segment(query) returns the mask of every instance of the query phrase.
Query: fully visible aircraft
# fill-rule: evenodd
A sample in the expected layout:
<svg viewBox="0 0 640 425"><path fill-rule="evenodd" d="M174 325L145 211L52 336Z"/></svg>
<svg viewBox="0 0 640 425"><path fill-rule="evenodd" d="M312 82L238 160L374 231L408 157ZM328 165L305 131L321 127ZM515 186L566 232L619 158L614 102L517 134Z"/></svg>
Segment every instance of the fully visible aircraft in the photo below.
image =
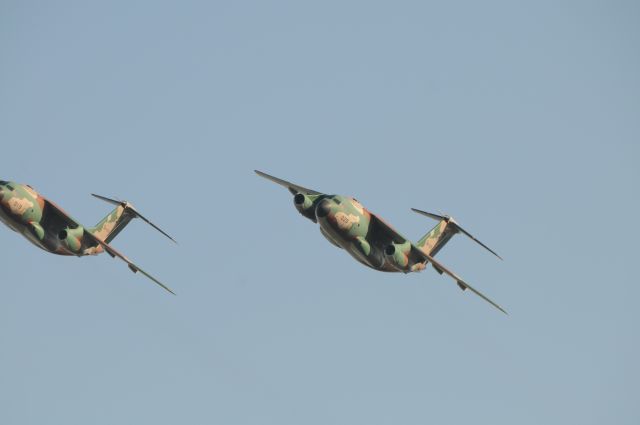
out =
<svg viewBox="0 0 640 425"><path fill-rule="evenodd" d="M503 308L472 287L461 278L433 258L451 238L455 234L460 233L464 234L502 260L499 255L463 229L452 217L439 215L415 209L413 211L439 221L437 225L415 243L405 238L378 216L364 208L355 198L344 196L326 194L300 186L267 174L258 170L254 170L258 175L287 188L294 196L294 204L299 213L320 226L320 231L326 239L334 245L345 250L360 263L375 270L387 272L416 272L425 269L428 263L440 274L445 273L454 279L462 290L469 289L507 315Z"/></svg>
<svg viewBox="0 0 640 425"><path fill-rule="evenodd" d="M9 227L22 235L39 248L56 255L77 256L97 255L105 251L112 257L117 257L126 262L130 270L141 273L171 293L175 295L171 289L133 263L109 244L133 218L139 218L146 222L174 242L174 239L140 214L129 202L116 200L93 194L94 197L117 206L94 227L84 227L55 204L34 190L31 186L0 180L0 220Z"/></svg>

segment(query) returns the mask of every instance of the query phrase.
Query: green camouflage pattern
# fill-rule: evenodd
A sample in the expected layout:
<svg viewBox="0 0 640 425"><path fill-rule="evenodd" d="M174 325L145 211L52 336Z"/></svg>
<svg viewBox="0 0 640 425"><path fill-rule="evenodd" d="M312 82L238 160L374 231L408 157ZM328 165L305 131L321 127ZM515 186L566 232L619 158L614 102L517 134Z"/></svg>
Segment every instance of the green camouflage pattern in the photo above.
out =
<svg viewBox="0 0 640 425"><path fill-rule="evenodd" d="M130 203L117 201L97 195L93 195L108 202L116 204L115 208L94 227L86 228L79 223L55 204L40 194L29 185L6 181L0 181L0 220L10 228L23 236L36 246L48 252L58 255L79 257L100 254L106 250L111 256L116 256L127 262L131 270L135 272L139 271L163 287L171 292L167 287L142 270L108 244L122 231L133 218L139 217L146 221L153 226L158 228L140 215Z"/></svg>
<svg viewBox="0 0 640 425"><path fill-rule="evenodd" d="M131 205L126 203L123 205L119 205L113 210L94 227L89 230L97 237L109 243L124 229L135 216L135 215L131 213L131 209L126 207Z"/></svg>
<svg viewBox="0 0 640 425"><path fill-rule="evenodd" d="M462 290L469 289L502 311L506 313L502 308L476 290L450 270L433 258L455 234L462 233L470 237L497 256L497 254L462 229L451 217L438 215L414 209L414 211L438 220L438 224L414 244L395 230L381 218L368 210L356 198L339 195L326 194L303 187L256 170L258 175L287 188L294 196L294 206L304 217L319 225L321 234L334 245L343 249L361 264L378 271L407 273L422 271L430 263L439 274L445 273L455 279Z"/></svg>
<svg viewBox="0 0 640 425"><path fill-rule="evenodd" d="M449 220L443 218L424 236L416 242L416 246L428 254L434 256L451 238L457 231L454 227L449 225Z"/></svg>
<svg viewBox="0 0 640 425"><path fill-rule="evenodd" d="M52 203L37 192L30 186L6 181L0 188L0 219L11 228L24 236L41 249L59 255L72 255L76 256L95 255L103 252L102 247L84 239L85 228L81 225L75 226L75 220L67 215L66 219L61 217L57 217L54 211L63 211L58 207L54 209ZM94 227L89 229L95 236L108 243L128 224L133 217L132 213L125 213L126 209L120 204Z"/></svg>

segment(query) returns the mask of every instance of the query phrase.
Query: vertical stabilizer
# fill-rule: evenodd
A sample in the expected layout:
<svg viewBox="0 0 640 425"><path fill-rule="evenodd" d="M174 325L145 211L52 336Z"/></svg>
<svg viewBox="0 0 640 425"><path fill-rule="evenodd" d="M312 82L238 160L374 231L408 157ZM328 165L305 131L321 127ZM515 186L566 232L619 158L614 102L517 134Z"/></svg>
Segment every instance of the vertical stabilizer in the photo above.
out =
<svg viewBox="0 0 640 425"><path fill-rule="evenodd" d="M425 253L431 256L435 256L439 251L451 238L457 231L456 226L451 226L447 217L443 217L429 214L430 217L440 221L434 227L416 243L416 246Z"/></svg>
<svg viewBox="0 0 640 425"><path fill-rule="evenodd" d="M135 216L126 205L120 204L105 217L94 227L90 229L90 232L103 241L109 243L124 229Z"/></svg>

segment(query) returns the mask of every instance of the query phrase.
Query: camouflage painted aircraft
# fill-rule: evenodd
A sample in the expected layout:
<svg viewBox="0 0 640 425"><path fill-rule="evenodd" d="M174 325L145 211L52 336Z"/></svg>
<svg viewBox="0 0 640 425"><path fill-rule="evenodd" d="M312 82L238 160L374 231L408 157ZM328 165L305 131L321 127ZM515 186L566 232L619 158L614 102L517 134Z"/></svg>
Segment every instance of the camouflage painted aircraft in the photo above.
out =
<svg viewBox="0 0 640 425"><path fill-rule="evenodd" d="M144 217L129 202L116 200L93 194L97 198L117 206L94 227L86 228L72 218L58 206L35 191L31 186L4 181L0 181L0 220L13 230L21 234L38 247L50 253L69 256L79 256L96 255L105 251L112 257L117 257L123 260L134 273L139 272L173 294L169 288L133 263L109 244L133 218L140 218L170 239L175 242L170 236Z"/></svg>
<svg viewBox="0 0 640 425"><path fill-rule="evenodd" d="M334 245L345 250L359 262L366 266L379 271L408 273L422 271L429 262L439 274L445 273L454 279L462 290L470 290L506 314L505 310L468 284L461 278L433 258L451 238L455 234L460 233L464 234L502 260L501 257L466 231L451 217L438 215L415 209L413 211L436 220L438 224L417 242L413 243L400 234L378 216L368 211L355 198L338 195L331 195L312 190L255 170L258 175L285 187L294 195L293 199L295 207L302 215L320 226L320 231L326 239Z"/></svg>

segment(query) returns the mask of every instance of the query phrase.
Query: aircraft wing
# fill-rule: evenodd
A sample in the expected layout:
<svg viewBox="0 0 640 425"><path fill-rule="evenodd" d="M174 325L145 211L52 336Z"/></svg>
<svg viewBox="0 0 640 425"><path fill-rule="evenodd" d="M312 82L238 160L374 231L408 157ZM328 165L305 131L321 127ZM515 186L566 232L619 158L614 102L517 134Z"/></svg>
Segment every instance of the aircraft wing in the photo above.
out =
<svg viewBox="0 0 640 425"><path fill-rule="evenodd" d="M113 257L117 257L125 261L131 270L135 273L139 271L144 275L169 292L175 295L173 291L154 277L143 270L114 248L94 235L85 228L83 235L87 240L93 242L93 246L101 245L107 253ZM67 226L71 228L77 228L81 225L55 204L49 200L45 200L46 219L50 221L56 221L56 225L62 228Z"/></svg>
<svg viewBox="0 0 640 425"><path fill-rule="evenodd" d="M117 257L126 262L130 270L131 270L135 273L139 271L144 275L169 292L174 295L176 294L168 287L151 275L143 270L118 251L105 242L100 239L85 229L84 236L90 240L103 247L106 252L113 257Z"/></svg>
<svg viewBox="0 0 640 425"><path fill-rule="evenodd" d="M69 227L74 229L82 225L74 219L58 206L56 204L45 198L45 205L43 211L43 220L49 223L49 227L58 228Z"/></svg>
<svg viewBox="0 0 640 425"><path fill-rule="evenodd" d="M444 272L455 280L459 287L463 290L468 289L501 311L506 314L508 314L504 309L480 292L471 286L453 272L432 257L421 250L411 243L411 249L408 256L410 265L426 262L430 262L435 269L440 273ZM372 213L372 227L370 231L374 232L373 238L386 246L392 242L399 244L405 243L408 240L405 238L383 220L379 217Z"/></svg>
<svg viewBox="0 0 640 425"><path fill-rule="evenodd" d="M256 174L260 176L287 188L292 194L302 193L309 195L320 195L323 193L310 189L306 188L276 177L270 175L265 173L258 170L254 170Z"/></svg>
<svg viewBox="0 0 640 425"><path fill-rule="evenodd" d="M477 295L504 313L508 314L505 310L493 301L477 290L471 286L453 272L448 269L429 255L420 250L415 248L421 254L425 257L425 259L432 263L432 265L445 273L454 279L459 286L462 290L469 289ZM412 245L412 252L414 248Z"/></svg>

